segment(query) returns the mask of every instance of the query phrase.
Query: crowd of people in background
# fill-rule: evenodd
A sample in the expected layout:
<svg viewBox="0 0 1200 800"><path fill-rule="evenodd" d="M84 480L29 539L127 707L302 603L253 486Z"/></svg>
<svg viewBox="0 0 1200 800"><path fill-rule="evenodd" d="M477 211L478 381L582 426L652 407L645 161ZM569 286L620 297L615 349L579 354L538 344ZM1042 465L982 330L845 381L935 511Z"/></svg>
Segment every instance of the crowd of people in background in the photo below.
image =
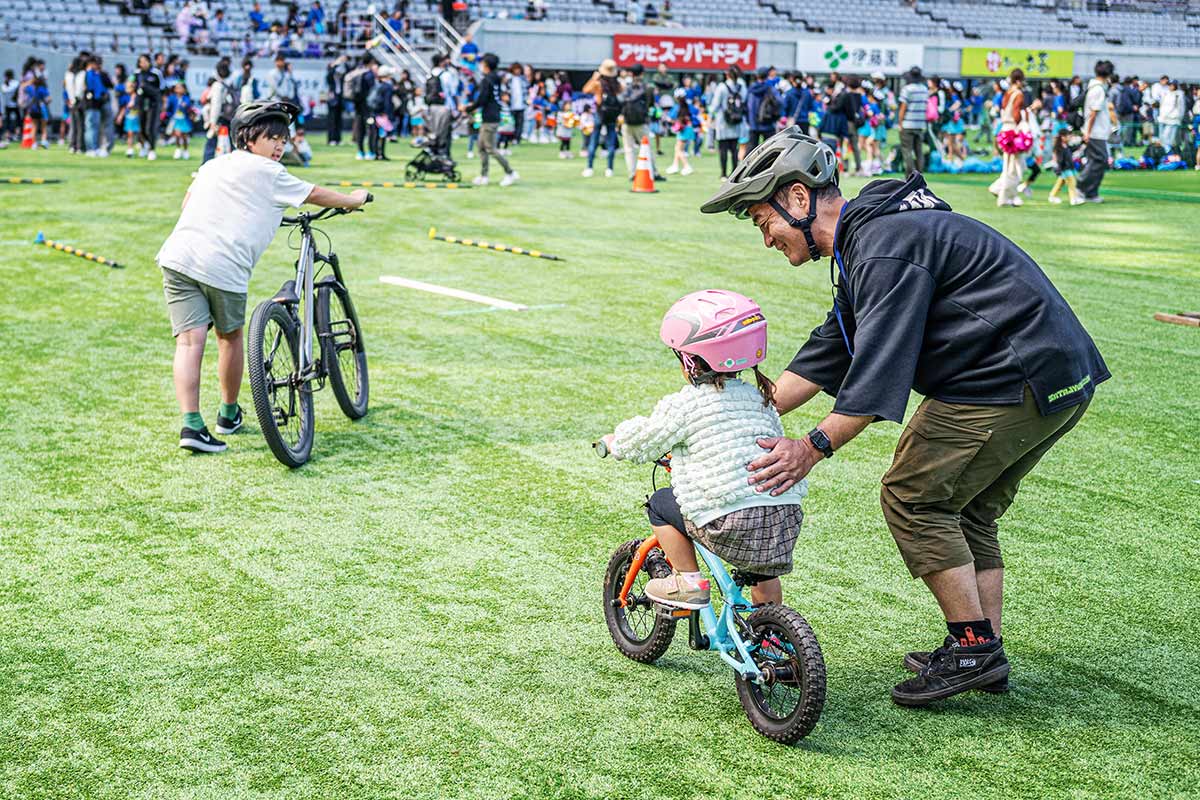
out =
<svg viewBox="0 0 1200 800"><path fill-rule="evenodd" d="M191 141L196 134L204 136L203 161L211 160L220 149L237 105L254 100L278 98L301 105L298 84L284 55L275 56L274 67L263 79L255 76L253 59L243 59L237 74L229 57L219 59L198 96L194 97L188 79L189 61L178 56L161 53L139 55L132 70L121 62L109 69L101 55L83 52L73 59L56 94L47 86L45 62L32 56L25 61L19 80L13 70L6 70L0 94L4 123L0 138L0 148L22 138L25 119L32 125L34 146L47 150L52 136L72 153L104 159L125 144L124 156L156 160L159 145L173 146L174 159L191 159ZM306 163L311 156L311 147L307 144L301 127L288 149L289 160ZM56 95L59 112L54 114Z"/></svg>
<svg viewBox="0 0 1200 800"><path fill-rule="evenodd" d="M651 143L651 167L657 180L692 174L694 158L715 154L723 180L752 148L784 126L795 125L832 145L848 170L865 177L891 172L959 170L973 161L1001 159L1003 172L993 188L1001 205L1020 205L1044 167L1073 182L1075 167L1082 168L1068 199L1096 201L1097 173L1136 147L1145 166L1183 162L1200 170L1200 86L1183 84L1165 75L1154 81L1113 75L1111 64L1101 62L1093 78L1031 82L1017 69L1004 80L940 79L915 67L897 80L878 72L865 77L835 73L821 76L761 67L748 74L733 66L721 74L682 74L633 66L623 69L607 58L586 78L484 55L467 35L460 53L435 55L429 75L422 78L364 56L340 55L328 63L321 106L310 100L305 116L324 115L329 144L341 145L346 126L359 160L389 160L387 144L407 138L452 162L454 140L464 139L467 159L480 158L482 184L493 161L500 163L510 183L516 174L507 160L522 143L557 143L560 159L583 159L582 178L595 176L597 155L603 153L603 176L614 178L618 151L624 156L625 178L632 179L643 139ZM33 119L39 147L56 137L73 152L104 158L123 144L125 156L155 159L158 145L167 142L178 159L191 159L191 139L203 134L205 161L221 149L221 132L239 103L266 98L288 99L304 107L287 55L280 49L267 76L254 75L254 60L221 58L202 86L188 82L188 59L162 53L141 55L132 69L117 63L110 72L101 56L82 52L72 63L60 88L46 86L44 64L30 57L18 73L8 69L0 93L4 123L0 144L19 138L24 118ZM301 126L289 148L289 160L306 165L312 151Z"/></svg>

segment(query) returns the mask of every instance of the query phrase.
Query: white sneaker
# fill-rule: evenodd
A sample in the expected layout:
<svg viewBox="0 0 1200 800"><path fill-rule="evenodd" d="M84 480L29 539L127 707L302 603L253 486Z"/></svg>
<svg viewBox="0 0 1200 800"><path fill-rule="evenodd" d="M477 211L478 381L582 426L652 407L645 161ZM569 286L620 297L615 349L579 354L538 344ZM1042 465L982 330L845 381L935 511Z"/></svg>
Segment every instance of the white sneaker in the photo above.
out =
<svg viewBox="0 0 1200 800"><path fill-rule="evenodd" d="M582 172L582 177L589 178L594 175L594 170L591 168L585 168Z"/></svg>
<svg viewBox="0 0 1200 800"><path fill-rule="evenodd" d="M559 151L558 153L558 157L561 161L567 157L565 152L563 151Z"/></svg>
<svg viewBox="0 0 1200 800"><path fill-rule="evenodd" d="M1023 206L1024 200L1019 194L1018 196L1014 197L1012 203L1013 206L1018 207Z"/></svg>
<svg viewBox="0 0 1200 800"><path fill-rule="evenodd" d="M185 160L190 160L190 151L186 150L184 150L182 154L182 159Z"/></svg>
<svg viewBox="0 0 1200 800"><path fill-rule="evenodd" d="M468 151L467 156L468 159L473 159L476 157L474 151Z"/></svg>
<svg viewBox="0 0 1200 800"><path fill-rule="evenodd" d="M1071 206L1076 206L1084 204L1086 201L1084 198L1077 196L1071 198L1070 203Z"/></svg>
<svg viewBox="0 0 1200 800"><path fill-rule="evenodd" d="M472 182L474 186L485 186L489 184L489 180L487 176L481 176L476 177Z"/></svg>
<svg viewBox="0 0 1200 800"><path fill-rule="evenodd" d="M680 170L678 166L674 164L670 165L664 172L669 175L678 174Z"/></svg>
<svg viewBox="0 0 1200 800"><path fill-rule="evenodd" d="M86 157L93 158L97 157L97 151L93 150L87 150L85 154Z"/></svg>
<svg viewBox="0 0 1200 800"><path fill-rule="evenodd" d="M1103 198L1099 196L1095 196L1097 197L1092 197L1084 198L1086 202L1099 204L1104 202Z"/></svg>
<svg viewBox="0 0 1200 800"><path fill-rule="evenodd" d="M500 186L505 187L509 186L518 181L520 176L516 171L507 174L501 179Z"/></svg>
<svg viewBox="0 0 1200 800"><path fill-rule="evenodd" d="M1047 197L1049 204L1062 204L1062 199L1056 195L1052 195Z"/></svg>
<svg viewBox="0 0 1200 800"><path fill-rule="evenodd" d="M134 149L131 147L126 149L125 154L126 158L132 158L134 155Z"/></svg>
<svg viewBox="0 0 1200 800"><path fill-rule="evenodd" d="M695 170L689 165L681 170L679 174L682 176L686 176L692 174Z"/></svg>
<svg viewBox="0 0 1200 800"><path fill-rule="evenodd" d="M355 157L357 161L361 161L365 159L364 153L360 152L358 152Z"/></svg>
<svg viewBox="0 0 1200 800"><path fill-rule="evenodd" d="M156 151L150 149L146 157L148 161L155 161L157 158Z"/></svg>
<svg viewBox="0 0 1200 800"><path fill-rule="evenodd" d="M97 152L97 157L101 158L105 158L109 157L110 153L107 149L102 149Z"/></svg>
<svg viewBox="0 0 1200 800"><path fill-rule="evenodd" d="M611 169L606 168L605 171L605 177L608 178L612 178L614 174L613 170Z"/></svg>
<svg viewBox="0 0 1200 800"><path fill-rule="evenodd" d="M173 153L173 160L180 160L182 157L182 152L180 148L176 148Z"/></svg>

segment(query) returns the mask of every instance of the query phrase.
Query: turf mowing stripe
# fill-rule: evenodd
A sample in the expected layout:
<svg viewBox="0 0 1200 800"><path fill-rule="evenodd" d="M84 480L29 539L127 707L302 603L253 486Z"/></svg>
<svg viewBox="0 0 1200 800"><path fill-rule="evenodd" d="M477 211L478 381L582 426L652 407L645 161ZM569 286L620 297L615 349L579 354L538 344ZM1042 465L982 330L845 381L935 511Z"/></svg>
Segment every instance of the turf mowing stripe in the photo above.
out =
<svg viewBox="0 0 1200 800"><path fill-rule="evenodd" d="M497 307L487 307L489 308L471 309L462 309L440 312L440 316L452 316L476 314L488 313L505 310ZM560 308L566 307L564 303L556 303L552 304L543 304L527 306L525 310L536 310Z"/></svg>
<svg viewBox="0 0 1200 800"><path fill-rule="evenodd" d="M523 311L528 310L528 306L471 292L394 276L380 276L381 282L413 289L475 302L499 310Z"/></svg>
<svg viewBox="0 0 1200 800"><path fill-rule="evenodd" d="M1196 203L1200 203L1200 194L1195 194L1165 190L1161 190L1122 188L1112 188L1104 187L1102 195L1124 196L1134 198L1177 201ZM952 183L974 185L990 185L994 180L967 178L961 175L946 176L954 179Z"/></svg>

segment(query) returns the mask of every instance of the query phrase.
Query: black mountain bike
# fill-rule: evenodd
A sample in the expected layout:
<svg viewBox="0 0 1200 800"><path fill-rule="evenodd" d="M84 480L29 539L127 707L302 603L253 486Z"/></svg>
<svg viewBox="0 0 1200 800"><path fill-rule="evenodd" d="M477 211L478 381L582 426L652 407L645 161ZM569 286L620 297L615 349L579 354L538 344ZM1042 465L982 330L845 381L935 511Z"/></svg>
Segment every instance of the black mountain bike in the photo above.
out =
<svg viewBox="0 0 1200 800"><path fill-rule="evenodd" d="M338 258L332 251L322 255L315 243L313 222L351 212L346 209L325 209L319 212L303 212L294 217L284 217L280 225L301 231L295 278L284 283L274 297L259 304L251 316L247 346L249 379L260 428L275 457L288 467L297 468L309 460L314 439L313 392L322 388L327 378L343 412L352 419L359 419L368 412L368 371L361 326L341 273ZM314 355L314 330L320 351ZM326 264L332 272L320 276ZM332 246L327 235L327 250Z"/></svg>

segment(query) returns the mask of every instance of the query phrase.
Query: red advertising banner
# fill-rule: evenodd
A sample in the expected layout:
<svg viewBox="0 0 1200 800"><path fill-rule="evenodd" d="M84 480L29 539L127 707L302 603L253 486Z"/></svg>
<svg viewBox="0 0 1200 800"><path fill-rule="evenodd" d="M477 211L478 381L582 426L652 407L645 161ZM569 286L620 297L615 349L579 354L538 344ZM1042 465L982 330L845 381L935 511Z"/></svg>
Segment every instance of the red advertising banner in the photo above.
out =
<svg viewBox="0 0 1200 800"><path fill-rule="evenodd" d="M723 70L735 65L745 71L756 69L757 40L743 39L679 36L615 34L613 38L613 57L619 66L626 67L639 63L648 68L656 68L661 64L672 70Z"/></svg>

